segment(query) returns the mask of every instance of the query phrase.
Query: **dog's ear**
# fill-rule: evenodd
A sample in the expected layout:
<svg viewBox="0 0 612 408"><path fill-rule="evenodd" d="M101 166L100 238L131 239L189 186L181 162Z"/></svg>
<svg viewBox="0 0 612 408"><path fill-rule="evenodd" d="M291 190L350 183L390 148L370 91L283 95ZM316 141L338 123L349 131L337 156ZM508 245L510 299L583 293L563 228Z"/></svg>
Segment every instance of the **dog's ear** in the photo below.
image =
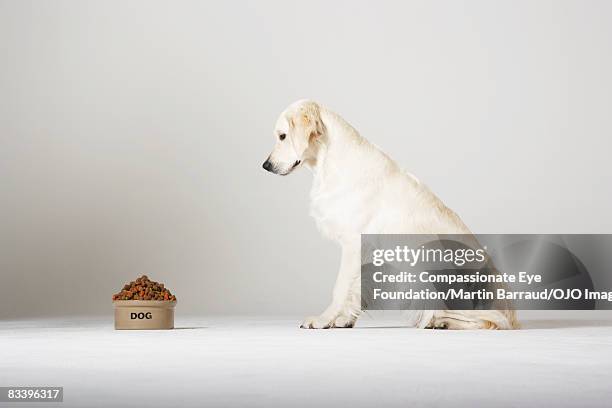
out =
<svg viewBox="0 0 612 408"><path fill-rule="evenodd" d="M310 135L309 136L309 143L311 143L320 138L323 134L323 130L322 126L318 125L317 125L315 129L311 131Z"/></svg>
<svg viewBox="0 0 612 408"><path fill-rule="evenodd" d="M309 104L305 105L301 111L298 115L298 120L302 128L307 132L308 138L309 143L313 141L323 135L324 129L323 124L321 120L319 108L314 102Z"/></svg>

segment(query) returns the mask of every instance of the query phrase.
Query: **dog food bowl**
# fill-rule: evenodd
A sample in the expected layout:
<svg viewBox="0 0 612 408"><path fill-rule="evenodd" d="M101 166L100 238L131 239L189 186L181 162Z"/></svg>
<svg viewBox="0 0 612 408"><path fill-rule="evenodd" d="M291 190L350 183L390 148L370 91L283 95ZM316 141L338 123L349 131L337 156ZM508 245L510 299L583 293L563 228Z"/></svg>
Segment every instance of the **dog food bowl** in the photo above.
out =
<svg viewBox="0 0 612 408"><path fill-rule="evenodd" d="M115 320L115 329L120 330L143 330L174 329L174 312L176 301L135 300L113 300Z"/></svg>

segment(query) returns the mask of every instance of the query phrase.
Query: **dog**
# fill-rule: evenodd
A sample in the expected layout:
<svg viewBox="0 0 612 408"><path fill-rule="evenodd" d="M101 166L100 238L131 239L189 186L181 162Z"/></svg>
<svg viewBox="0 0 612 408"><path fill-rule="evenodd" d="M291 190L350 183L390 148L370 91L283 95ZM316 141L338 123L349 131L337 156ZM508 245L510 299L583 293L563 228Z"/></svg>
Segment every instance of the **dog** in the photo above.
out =
<svg viewBox="0 0 612 408"><path fill-rule="evenodd" d="M303 167L309 168L314 176L311 194L311 214L323 235L339 243L342 249L340 268L333 291L332 302L321 314L306 318L301 324L302 328L316 329L353 327L361 312L361 257L360 234L472 234L460 218L414 176L404 171L387 155L364 138L343 118L314 101L300 100L287 107L279 116L274 129L275 146L262 167L269 172L285 176ZM412 312L411 325L420 328L473 329L518 329L518 323L514 310L436 310Z"/></svg>

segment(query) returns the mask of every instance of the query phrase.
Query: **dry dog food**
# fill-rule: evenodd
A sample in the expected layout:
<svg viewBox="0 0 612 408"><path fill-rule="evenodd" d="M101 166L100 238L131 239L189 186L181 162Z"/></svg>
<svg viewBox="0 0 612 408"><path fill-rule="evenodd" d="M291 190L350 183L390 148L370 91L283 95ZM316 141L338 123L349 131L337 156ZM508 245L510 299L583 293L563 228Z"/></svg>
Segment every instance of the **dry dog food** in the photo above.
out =
<svg viewBox="0 0 612 408"><path fill-rule="evenodd" d="M163 283L152 281L145 275L142 276L133 281L128 284L124 285L123 289L118 293L113 295L113 300L146 300L169 301L176 301L176 297L166 288L165 288Z"/></svg>

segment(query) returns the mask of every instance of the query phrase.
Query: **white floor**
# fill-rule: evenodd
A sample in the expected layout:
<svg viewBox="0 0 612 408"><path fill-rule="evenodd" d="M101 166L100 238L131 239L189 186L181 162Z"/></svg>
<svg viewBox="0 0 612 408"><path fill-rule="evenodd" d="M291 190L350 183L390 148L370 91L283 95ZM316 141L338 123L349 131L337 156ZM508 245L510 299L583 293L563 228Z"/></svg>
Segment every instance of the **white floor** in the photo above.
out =
<svg viewBox="0 0 612 408"><path fill-rule="evenodd" d="M399 327L400 322L361 321L356 329L320 330L298 330L296 320L229 318L194 318L177 321L177 329L170 331L114 331L110 320L33 320L0 322L0 386L64 386L64 404L32 404L32 406L97 407L124 406L277 407L379 407L445 406L454 407L541 407L609 407L612 403L612 321L542 320L526 321L524 330L510 332L490 331L471 332L422 330Z"/></svg>

